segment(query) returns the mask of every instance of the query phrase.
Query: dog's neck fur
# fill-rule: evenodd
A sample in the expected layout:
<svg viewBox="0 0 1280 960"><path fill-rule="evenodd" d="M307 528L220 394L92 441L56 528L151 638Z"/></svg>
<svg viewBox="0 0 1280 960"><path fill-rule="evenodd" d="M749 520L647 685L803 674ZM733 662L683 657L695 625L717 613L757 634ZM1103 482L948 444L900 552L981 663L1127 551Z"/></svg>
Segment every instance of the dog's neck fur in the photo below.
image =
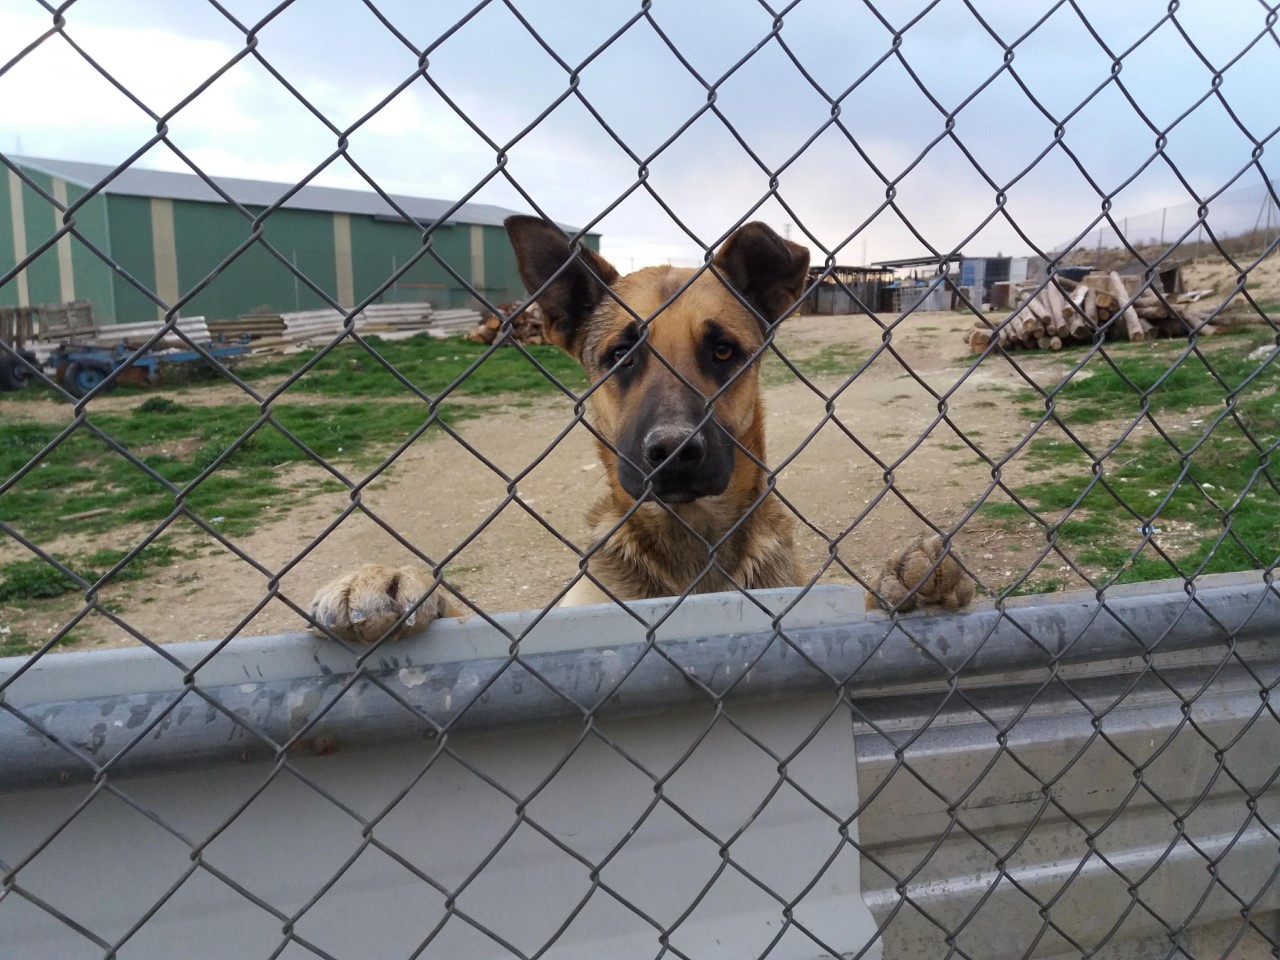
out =
<svg viewBox="0 0 1280 960"><path fill-rule="evenodd" d="M766 494L766 475L756 462L765 462L763 403L757 401L752 422L737 440L753 457L735 451L735 468L725 493L681 504L644 503L623 521L636 502L617 484L617 455L603 442L598 443L598 456L614 482L587 514L595 550L588 564L595 577L614 585L618 598L629 600L726 590L791 586L800 581L794 554L791 516L774 496ZM715 561L708 570L712 547Z"/></svg>

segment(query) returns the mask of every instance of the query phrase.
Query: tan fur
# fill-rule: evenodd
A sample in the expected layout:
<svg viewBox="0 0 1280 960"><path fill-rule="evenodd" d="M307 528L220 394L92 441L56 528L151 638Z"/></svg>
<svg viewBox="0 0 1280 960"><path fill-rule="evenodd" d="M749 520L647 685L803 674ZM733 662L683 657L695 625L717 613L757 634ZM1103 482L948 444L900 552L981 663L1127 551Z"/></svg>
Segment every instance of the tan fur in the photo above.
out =
<svg viewBox="0 0 1280 960"><path fill-rule="evenodd" d="M431 578L425 571L412 567L393 568L377 564L367 564L325 585L318 591L312 602L313 627L324 626L351 642L372 643L388 632L407 610L413 611L388 639L394 639L417 632L441 616L452 615L444 594L428 595L432 586Z"/></svg>
<svg viewBox="0 0 1280 960"><path fill-rule="evenodd" d="M940 605L953 611L969 604L974 597L974 584L963 568L954 548L948 551L942 537L935 534L918 537L898 548L886 562L873 586L885 608L905 612L914 609L920 604Z"/></svg>

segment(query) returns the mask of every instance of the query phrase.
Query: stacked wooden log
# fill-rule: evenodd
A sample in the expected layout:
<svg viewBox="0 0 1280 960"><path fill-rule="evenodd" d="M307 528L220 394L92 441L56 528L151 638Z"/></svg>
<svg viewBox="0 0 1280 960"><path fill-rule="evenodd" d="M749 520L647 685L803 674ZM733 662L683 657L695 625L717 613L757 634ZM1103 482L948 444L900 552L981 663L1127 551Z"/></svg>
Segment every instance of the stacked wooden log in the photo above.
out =
<svg viewBox="0 0 1280 960"><path fill-rule="evenodd" d="M1160 337L1186 337L1193 329L1203 333L1219 333L1217 317L1206 323L1211 312L1192 305L1213 291L1158 295L1148 287L1135 295L1141 280L1136 277L1124 277L1113 271L1107 274L1087 275L1082 282L1059 277L1046 283L1031 281L1014 285L1014 306L1007 321L993 329L979 326L964 335L973 352L983 352L993 338L1007 349L1035 348L1056 350L1073 343L1091 343L1104 325L1106 338L1142 342Z"/></svg>
<svg viewBox="0 0 1280 960"><path fill-rule="evenodd" d="M514 341L523 344L544 344L548 342L545 334L543 313L538 303L534 302L529 304L525 309L514 316L510 315L520 306L515 303L503 303L496 305L503 316L511 316L511 335ZM501 335L503 321L501 316L488 313L468 336L469 341L491 344Z"/></svg>

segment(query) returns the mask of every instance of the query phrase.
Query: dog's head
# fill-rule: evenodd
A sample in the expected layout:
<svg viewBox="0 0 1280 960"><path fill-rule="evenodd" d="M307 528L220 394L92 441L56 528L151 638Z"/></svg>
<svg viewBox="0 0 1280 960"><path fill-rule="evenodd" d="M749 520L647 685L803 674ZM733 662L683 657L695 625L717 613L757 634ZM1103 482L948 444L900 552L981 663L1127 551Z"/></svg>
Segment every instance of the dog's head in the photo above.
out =
<svg viewBox="0 0 1280 960"><path fill-rule="evenodd" d="M513 216L505 221L523 282L543 307L546 336L580 362L597 387L593 395L595 426L618 459L618 482L631 497L641 498L649 481L656 496L675 504L725 492L733 473L737 443L764 452L756 357L769 327L798 301L807 276L809 253L759 222L746 224L727 239L713 260L713 268L695 277L691 269L651 267L623 276L599 255L583 247L574 253L560 228L536 217Z"/></svg>

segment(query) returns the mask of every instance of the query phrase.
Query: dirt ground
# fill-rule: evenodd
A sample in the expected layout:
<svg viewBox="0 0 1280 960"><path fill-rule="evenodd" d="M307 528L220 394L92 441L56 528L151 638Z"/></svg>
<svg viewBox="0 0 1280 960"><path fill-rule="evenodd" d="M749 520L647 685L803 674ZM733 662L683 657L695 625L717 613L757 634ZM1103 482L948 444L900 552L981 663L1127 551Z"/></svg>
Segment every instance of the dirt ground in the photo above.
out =
<svg viewBox="0 0 1280 960"><path fill-rule="evenodd" d="M462 443L445 436L417 442L362 493L364 507L329 530L349 504L347 493L318 495L234 543L253 564L197 532L207 546L136 581L104 591L119 617L154 642L169 642L301 629L299 616L270 591L278 577L279 592L304 608L318 584L362 562L409 563L417 561L388 529L436 560L448 557L447 577L474 605L493 612L548 604L578 567L575 554L551 530L585 548L585 509L604 484L588 430L574 425L571 401L550 397L519 397L457 427ZM785 355L821 371L809 385L798 381L775 356L764 367L770 461L783 465L778 488L796 512L803 559L827 581L848 582L847 568L866 577L876 570L893 543L926 529L920 515L943 527L953 526L992 484L991 470L968 443L999 459L1024 438L1028 424L1012 394L1032 380L1053 384L1069 369L1067 353L1022 352L1015 365L995 355L975 369L962 338L972 319L958 313L921 313L906 318L888 339L869 316L793 317L781 329L777 344ZM1013 533L977 515L966 523L955 541L967 563L989 585L1003 589L1038 559L1044 536L1032 522ZM57 631L77 603L0 609L0 625L24 632L33 641ZM77 647L134 643L130 632L95 614L76 626ZM46 548L68 552L127 547L148 531L118 528L102 541L66 537ZM47 402L6 405L18 416L66 418L66 409ZM133 406L138 397L105 397L95 410ZM173 545L188 548L197 541L188 530L168 534ZM1012 486L1025 478L1016 458L1002 473ZM13 542L0 548L0 563L26 557ZM206 402L224 402L227 386L209 389ZM1052 572L1062 562L1051 556L1042 570ZM847 375L875 356L851 383Z"/></svg>

